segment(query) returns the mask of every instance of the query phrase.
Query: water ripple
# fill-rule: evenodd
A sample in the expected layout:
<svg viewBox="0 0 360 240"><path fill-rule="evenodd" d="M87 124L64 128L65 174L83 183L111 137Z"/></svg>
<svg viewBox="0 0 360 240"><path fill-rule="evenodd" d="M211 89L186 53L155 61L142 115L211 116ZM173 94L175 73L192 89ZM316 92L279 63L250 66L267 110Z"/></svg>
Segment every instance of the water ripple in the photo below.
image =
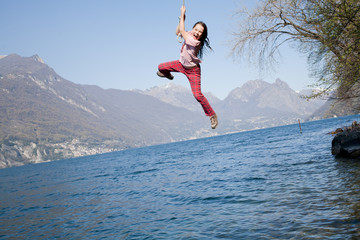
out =
<svg viewBox="0 0 360 240"><path fill-rule="evenodd" d="M297 124L286 126L196 140L111 153L100 155L0 170L0 239L209 239L360 239L360 161L355 160L335 159L330 153L331 136L326 133L360 118L360 116L306 123L302 124L303 134L299 134Z"/></svg>

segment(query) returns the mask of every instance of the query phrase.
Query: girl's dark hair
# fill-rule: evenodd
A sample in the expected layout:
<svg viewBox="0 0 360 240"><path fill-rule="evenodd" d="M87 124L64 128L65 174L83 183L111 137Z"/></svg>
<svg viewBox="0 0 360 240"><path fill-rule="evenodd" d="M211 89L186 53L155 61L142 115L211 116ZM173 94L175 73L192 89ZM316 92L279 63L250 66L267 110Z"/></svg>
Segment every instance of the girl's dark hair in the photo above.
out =
<svg viewBox="0 0 360 240"><path fill-rule="evenodd" d="M197 24L201 24L199 25L203 26L204 30L202 34L200 39L199 40L201 43L198 55L200 59L201 57L202 59L204 52L207 50L203 48L205 47L204 46L211 50L212 50L211 46L210 45L210 41L208 37L208 31L207 27L205 23L201 21L199 21L194 24L193 29Z"/></svg>

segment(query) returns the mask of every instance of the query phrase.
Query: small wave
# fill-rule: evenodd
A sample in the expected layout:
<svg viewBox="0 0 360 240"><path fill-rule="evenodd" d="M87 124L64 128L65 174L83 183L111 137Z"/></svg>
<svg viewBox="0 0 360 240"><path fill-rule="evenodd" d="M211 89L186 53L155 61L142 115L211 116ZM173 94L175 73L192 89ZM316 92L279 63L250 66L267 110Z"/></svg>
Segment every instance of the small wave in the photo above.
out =
<svg viewBox="0 0 360 240"><path fill-rule="evenodd" d="M311 160L309 161L302 162L298 162L291 164L294 166L309 165L316 163L315 161Z"/></svg>
<svg viewBox="0 0 360 240"><path fill-rule="evenodd" d="M214 196L202 198L195 199L189 202L189 204L196 204L194 203L203 204L261 204L267 202L263 200L251 199L247 198L243 196L235 196L228 195L230 196Z"/></svg>
<svg viewBox="0 0 360 240"><path fill-rule="evenodd" d="M102 175L97 175L93 177L95 178L99 178L112 176L109 174L100 174Z"/></svg>
<svg viewBox="0 0 360 240"><path fill-rule="evenodd" d="M73 183L81 181L84 181L88 179L89 178L83 177L82 177L72 180Z"/></svg>
<svg viewBox="0 0 360 240"><path fill-rule="evenodd" d="M244 178L245 181L263 181L267 180L267 179L259 177L250 177L248 178Z"/></svg>
<svg viewBox="0 0 360 240"><path fill-rule="evenodd" d="M138 175L151 172L159 171L159 169L155 168L153 169L145 170L141 170L130 173L129 175Z"/></svg>

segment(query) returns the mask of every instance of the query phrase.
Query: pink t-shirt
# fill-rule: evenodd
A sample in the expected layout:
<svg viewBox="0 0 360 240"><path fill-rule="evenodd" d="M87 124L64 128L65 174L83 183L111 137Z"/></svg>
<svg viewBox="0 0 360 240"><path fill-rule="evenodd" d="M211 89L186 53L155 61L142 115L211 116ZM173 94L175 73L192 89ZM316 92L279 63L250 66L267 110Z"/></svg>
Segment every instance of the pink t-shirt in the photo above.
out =
<svg viewBox="0 0 360 240"><path fill-rule="evenodd" d="M180 63L185 67L190 68L194 67L198 64L202 62L197 56L197 55L199 51L201 42L192 37L191 31L189 31L188 34L190 35L187 41L185 41L181 49L180 59Z"/></svg>

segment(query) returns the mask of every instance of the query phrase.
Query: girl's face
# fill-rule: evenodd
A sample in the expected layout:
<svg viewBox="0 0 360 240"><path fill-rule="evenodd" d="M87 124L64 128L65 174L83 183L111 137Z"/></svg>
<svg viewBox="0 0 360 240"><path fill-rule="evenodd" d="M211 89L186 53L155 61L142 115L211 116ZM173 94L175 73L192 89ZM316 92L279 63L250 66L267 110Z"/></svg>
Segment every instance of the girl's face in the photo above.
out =
<svg viewBox="0 0 360 240"><path fill-rule="evenodd" d="M192 30L192 35L193 35L195 39L199 40L201 37L204 31L204 27L200 24L196 24L194 28Z"/></svg>

